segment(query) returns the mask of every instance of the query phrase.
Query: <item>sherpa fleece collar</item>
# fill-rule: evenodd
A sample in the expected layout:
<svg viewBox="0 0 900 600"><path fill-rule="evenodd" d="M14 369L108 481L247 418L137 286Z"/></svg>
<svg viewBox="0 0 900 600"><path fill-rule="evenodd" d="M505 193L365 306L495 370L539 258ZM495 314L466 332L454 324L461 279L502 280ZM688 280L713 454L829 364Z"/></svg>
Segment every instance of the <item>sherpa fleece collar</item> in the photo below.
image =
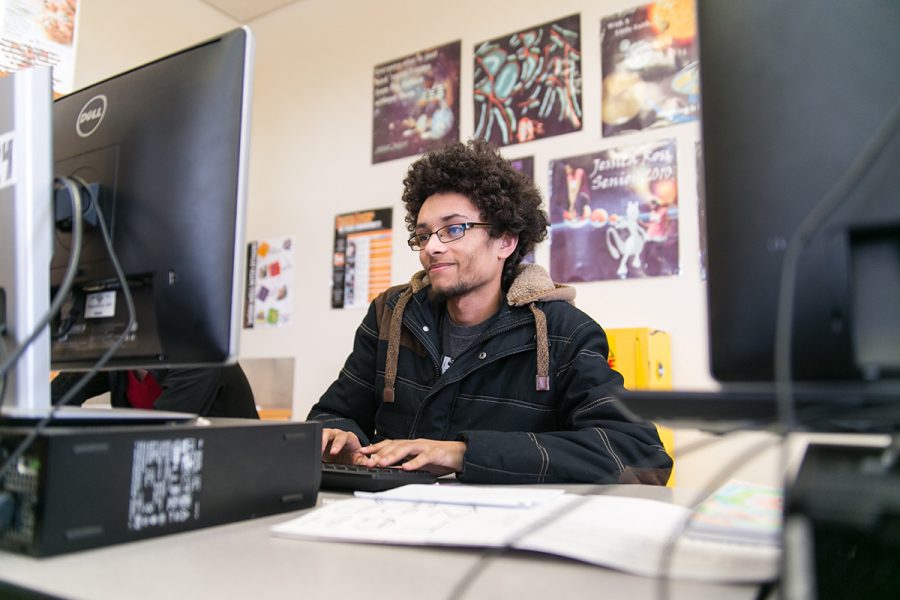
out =
<svg viewBox="0 0 900 600"><path fill-rule="evenodd" d="M553 282L546 270L538 265L519 265L517 274L506 296L507 304L516 307L528 306L535 318L537 361L536 391L549 391L549 345L547 333L546 316L534 303L538 302L563 301L573 303L576 293L575 288ZM383 393L383 402L393 402L403 313L408 302L415 294L431 284L425 270L417 272L411 279L409 286L398 298L392 314L388 338L388 345L385 369L385 387Z"/></svg>

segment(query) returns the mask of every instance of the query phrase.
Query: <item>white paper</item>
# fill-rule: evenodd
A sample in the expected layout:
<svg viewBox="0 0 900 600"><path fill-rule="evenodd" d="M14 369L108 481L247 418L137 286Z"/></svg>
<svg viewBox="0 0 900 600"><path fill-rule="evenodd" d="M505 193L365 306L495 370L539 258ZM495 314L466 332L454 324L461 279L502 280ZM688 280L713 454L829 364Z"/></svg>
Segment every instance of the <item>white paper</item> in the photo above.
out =
<svg viewBox="0 0 900 600"><path fill-rule="evenodd" d="M677 532L689 514L689 510L681 506L658 501L626 497L594 496L586 499L548 525L528 535L517 544L517 548L547 552L644 575L655 575L658 571L666 541L673 532Z"/></svg>
<svg viewBox="0 0 900 600"><path fill-rule="evenodd" d="M674 546L669 543L673 534L680 534L691 513L688 508L654 500L615 496L578 496L559 494L540 503L518 508L363 498L331 502L294 520L272 527L272 533L284 537L370 543L488 547L511 547L557 555L645 576L663 576L724 582L755 582L773 580L777 574L780 549L769 544L704 541L681 535ZM535 490L505 488L511 493L525 494ZM469 492L491 489L464 487ZM422 486L430 490L440 486Z"/></svg>
<svg viewBox="0 0 900 600"><path fill-rule="evenodd" d="M667 576L708 581L755 582L773 580L777 574L780 549L770 544L727 543L698 540L682 533L686 521L691 514L688 508L652 500L607 496L593 496L578 504L545 527L537 529L515 544L515 548L549 553L645 576ZM671 544L673 533L678 537L677 543Z"/></svg>
<svg viewBox="0 0 900 600"><path fill-rule="evenodd" d="M381 500L397 500L492 507L525 508L538 505L565 494L563 489L533 489L517 487L485 487L454 485L434 485L410 484L385 491L372 493L357 491L354 495L359 498L369 498Z"/></svg>
<svg viewBox="0 0 900 600"><path fill-rule="evenodd" d="M496 547L502 546L547 515L575 500L572 495L561 495L542 504L528 508L510 508L400 501L383 502L379 500L356 498L328 503L296 519L273 527L272 532L276 535L299 538L394 544Z"/></svg>

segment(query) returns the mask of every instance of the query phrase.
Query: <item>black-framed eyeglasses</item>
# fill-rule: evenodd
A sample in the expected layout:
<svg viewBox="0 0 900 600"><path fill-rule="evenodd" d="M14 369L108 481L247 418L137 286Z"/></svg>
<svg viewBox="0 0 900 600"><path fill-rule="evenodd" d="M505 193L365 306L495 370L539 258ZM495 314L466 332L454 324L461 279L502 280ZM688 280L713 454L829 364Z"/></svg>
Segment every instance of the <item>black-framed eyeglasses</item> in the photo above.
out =
<svg viewBox="0 0 900 600"><path fill-rule="evenodd" d="M441 242L446 243L462 238L465 234L466 230L479 227L490 227L491 225L487 223L468 222L445 225L433 232L423 232L412 235L407 242L411 250L416 251L420 251L424 249L432 235L436 235Z"/></svg>

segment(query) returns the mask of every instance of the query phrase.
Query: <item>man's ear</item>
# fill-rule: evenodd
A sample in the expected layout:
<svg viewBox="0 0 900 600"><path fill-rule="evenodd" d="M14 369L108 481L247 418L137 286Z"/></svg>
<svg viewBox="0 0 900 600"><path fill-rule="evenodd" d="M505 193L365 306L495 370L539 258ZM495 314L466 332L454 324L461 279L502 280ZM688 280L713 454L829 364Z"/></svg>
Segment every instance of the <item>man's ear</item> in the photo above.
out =
<svg viewBox="0 0 900 600"><path fill-rule="evenodd" d="M499 258L504 260L510 256L516 249L518 244L518 235L507 232L500 236L500 242L498 250Z"/></svg>

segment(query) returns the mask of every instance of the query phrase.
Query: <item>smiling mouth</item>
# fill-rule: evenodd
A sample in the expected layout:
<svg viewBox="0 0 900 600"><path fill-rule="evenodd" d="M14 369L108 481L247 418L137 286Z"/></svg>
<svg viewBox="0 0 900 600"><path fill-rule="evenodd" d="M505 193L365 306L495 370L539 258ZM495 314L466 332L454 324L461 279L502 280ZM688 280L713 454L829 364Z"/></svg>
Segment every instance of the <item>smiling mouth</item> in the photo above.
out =
<svg viewBox="0 0 900 600"><path fill-rule="evenodd" d="M428 266L428 271L430 272L434 270L440 269L452 266L452 263L435 263Z"/></svg>

